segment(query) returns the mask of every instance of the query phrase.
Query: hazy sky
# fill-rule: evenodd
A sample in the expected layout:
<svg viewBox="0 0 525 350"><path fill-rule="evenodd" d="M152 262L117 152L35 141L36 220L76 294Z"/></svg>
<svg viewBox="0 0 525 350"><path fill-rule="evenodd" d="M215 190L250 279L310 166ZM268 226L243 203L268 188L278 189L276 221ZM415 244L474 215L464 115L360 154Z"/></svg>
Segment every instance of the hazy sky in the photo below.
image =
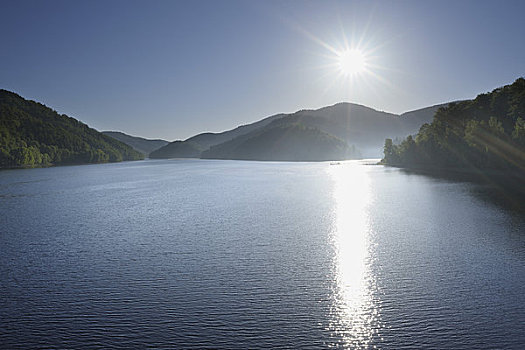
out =
<svg viewBox="0 0 525 350"><path fill-rule="evenodd" d="M317 108L343 101L354 102L390 112L399 113L443 102L474 97L478 94L512 82L525 74L525 1L266 1L46 1L0 0L0 87L41 102L58 111L79 119L98 130L118 130L147 138L183 139L203 131L221 131L280 112L291 112L305 108ZM365 55L369 71L346 79L340 75L335 54L346 46L360 49Z"/></svg>

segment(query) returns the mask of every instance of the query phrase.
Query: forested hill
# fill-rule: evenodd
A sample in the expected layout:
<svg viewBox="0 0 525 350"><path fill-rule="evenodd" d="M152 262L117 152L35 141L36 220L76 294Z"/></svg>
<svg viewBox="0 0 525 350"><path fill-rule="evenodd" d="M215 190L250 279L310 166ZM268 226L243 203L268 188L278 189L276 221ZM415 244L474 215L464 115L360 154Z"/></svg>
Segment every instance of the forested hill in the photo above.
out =
<svg viewBox="0 0 525 350"><path fill-rule="evenodd" d="M351 154L356 157L360 154L365 157L380 157L384 140L388 137L392 138L403 137L415 133L423 123L431 121L435 111L443 105L437 105L409 112L399 115L378 111L368 107L356 104L344 102L314 110L302 110L289 114L277 114L263 119L257 122L241 126L231 130L220 133L205 133L197 135L184 141L176 141L151 153L149 157L156 158L197 157L201 154L205 158L233 159L258 157L262 160L287 158L299 159L310 159L311 157L298 152L300 145L306 146L308 137L312 137L311 141L315 143L324 140L319 146L324 150L313 158L339 157L343 154ZM266 142L274 141L280 144L264 145L269 149L273 149L277 153L270 156L262 150L257 150L250 145L249 150L254 151L250 155L240 149L255 140L244 143L252 136L257 136L258 144L262 145L262 137L270 137ZM283 138L294 134L294 139L297 144L282 140L277 140L276 135L281 134L284 129L288 129L289 133L282 133ZM329 143L327 136L334 136L337 140L346 142L349 148L343 152L334 138ZM328 151L327 145L335 146L334 153L330 155ZM276 126L280 126L276 130L268 131ZM322 133L313 132L313 128ZM298 128L299 124L305 128ZM297 154L295 158L291 154Z"/></svg>
<svg viewBox="0 0 525 350"><path fill-rule="evenodd" d="M109 136L122 142L130 146L134 149L143 154L147 156L152 152L168 144L169 142L164 140L158 139L145 139L145 138L128 135L124 133L115 131L102 131L103 134Z"/></svg>
<svg viewBox="0 0 525 350"><path fill-rule="evenodd" d="M0 90L0 167L37 166L88 163L115 162L126 160L135 160L142 159L143 155L121 142L105 135L91 128L79 121L66 115L61 115L43 104L27 100L12 92L5 90Z"/></svg>
<svg viewBox="0 0 525 350"><path fill-rule="evenodd" d="M354 146L348 145L344 140L312 127L308 127L299 123L291 123L285 120L276 120L265 127L235 138L229 141L212 147L202 153L201 158L219 159L260 160L283 161L320 161L354 159L362 157L359 152Z"/></svg>
<svg viewBox="0 0 525 350"><path fill-rule="evenodd" d="M404 167L418 168L460 169L465 170L474 169L502 171L525 175L525 79L519 78L512 84L496 89L489 93L479 95L473 100L454 103L437 111L432 122L422 126L415 138L410 136L398 145L394 145L391 139L387 139L385 143L383 160L385 164Z"/></svg>

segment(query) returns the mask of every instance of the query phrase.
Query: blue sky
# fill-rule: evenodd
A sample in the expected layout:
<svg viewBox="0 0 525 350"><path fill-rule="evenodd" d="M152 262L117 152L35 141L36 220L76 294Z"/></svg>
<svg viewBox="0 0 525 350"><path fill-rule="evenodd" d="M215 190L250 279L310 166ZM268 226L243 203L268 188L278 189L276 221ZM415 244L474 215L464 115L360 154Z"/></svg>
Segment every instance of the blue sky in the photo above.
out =
<svg viewBox="0 0 525 350"><path fill-rule="evenodd" d="M525 75L525 1L186 1L10 1L0 0L0 27L2 37L0 55L0 87L41 102L62 113L72 116L99 130L118 130L147 138L183 139L204 131L221 131L280 112L291 112L305 108L317 108L343 101L358 103L380 110L398 113L453 100L471 98ZM341 76L335 54L346 46L365 52L368 71L350 78Z"/></svg>

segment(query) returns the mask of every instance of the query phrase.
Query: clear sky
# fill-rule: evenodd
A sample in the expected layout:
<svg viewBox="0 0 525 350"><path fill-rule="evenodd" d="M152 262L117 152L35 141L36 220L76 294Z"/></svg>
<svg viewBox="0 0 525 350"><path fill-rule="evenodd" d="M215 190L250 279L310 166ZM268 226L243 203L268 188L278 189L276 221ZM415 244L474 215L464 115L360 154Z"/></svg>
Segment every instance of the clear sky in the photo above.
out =
<svg viewBox="0 0 525 350"><path fill-rule="evenodd" d="M147 138L183 139L203 131L222 131L281 112L291 112L306 108L317 108L343 101L358 103L380 110L398 113L453 100L471 98L525 75L525 1L423 1L154 1L48 1L0 0L0 87L38 101L78 119L99 130L117 130ZM366 59L366 70L350 76L342 74L336 56L346 49L358 49Z"/></svg>

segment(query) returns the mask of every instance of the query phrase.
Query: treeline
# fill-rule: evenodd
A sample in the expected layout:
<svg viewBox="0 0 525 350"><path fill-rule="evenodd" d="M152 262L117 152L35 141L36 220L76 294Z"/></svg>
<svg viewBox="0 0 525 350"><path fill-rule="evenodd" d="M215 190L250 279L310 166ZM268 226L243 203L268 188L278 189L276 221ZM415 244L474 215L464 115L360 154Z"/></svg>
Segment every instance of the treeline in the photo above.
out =
<svg viewBox="0 0 525 350"><path fill-rule="evenodd" d="M55 111L42 104L24 99L17 94L4 90L0 90L0 167L38 166L85 163L94 163L113 162L142 159L143 155L136 151L126 144L104 135L79 121L64 114L60 115Z"/></svg>
<svg viewBox="0 0 525 350"><path fill-rule="evenodd" d="M423 125L415 137L409 136L399 144L394 144L390 138L385 141L383 163L389 165L415 168L466 169L483 169L506 170L525 172L525 79L519 78L512 84L496 89L490 93L478 95L474 100L452 103L446 107L441 108L436 112L432 123Z"/></svg>

